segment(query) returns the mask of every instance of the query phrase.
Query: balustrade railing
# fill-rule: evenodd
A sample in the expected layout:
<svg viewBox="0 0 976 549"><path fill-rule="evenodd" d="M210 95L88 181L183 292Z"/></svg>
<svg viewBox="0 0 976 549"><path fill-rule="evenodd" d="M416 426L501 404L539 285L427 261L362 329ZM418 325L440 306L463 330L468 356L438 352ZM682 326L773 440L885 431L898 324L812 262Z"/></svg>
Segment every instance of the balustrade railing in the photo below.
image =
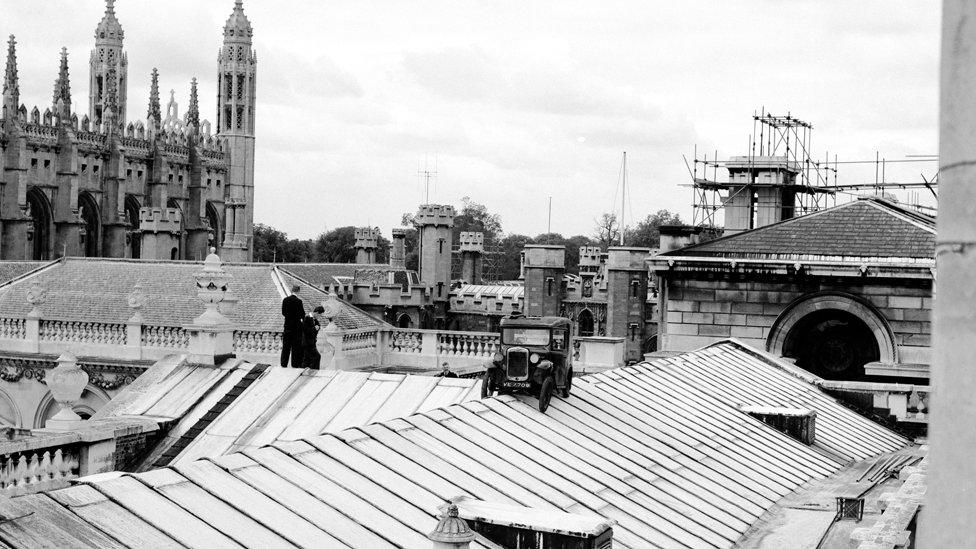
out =
<svg viewBox="0 0 976 549"><path fill-rule="evenodd" d="M24 339L26 336L26 319L8 318L0 318L0 339Z"/></svg>
<svg viewBox="0 0 976 549"><path fill-rule="evenodd" d="M235 331L233 336L234 344L234 348L236 352L241 352L265 354L276 354L281 352L282 346L282 334L278 332Z"/></svg>
<svg viewBox="0 0 976 549"><path fill-rule="evenodd" d="M126 326L122 324L115 324L75 321L41 320L39 327L39 338L43 340L84 344L105 345L126 345Z"/></svg>
<svg viewBox="0 0 976 549"><path fill-rule="evenodd" d="M377 350L379 329L366 329L347 331L342 334L342 342L341 349L343 353L353 353L372 350Z"/></svg>
<svg viewBox="0 0 976 549"><path fill-rule="evenodd" d="M397 329L391 331L388 340L388 351L396 353L419 354L423 353L423 338L421 332L408 330Z"/></svg>
<svg viewBox="0 0 976 549"><path fill-rule="evenodd" d="M79 457L77 448L46 448L6 454L0 457L0 495L13 496L56 489L68 486L70 479L79 477Z"/></svg>
<svg viewBox="0 0 976 549"><path fill-rule="evenodd" d="M499 348L498 334L463 332L440 332L438 336L438 355L484 358L490 358Z"/></svg>
<svg viewBox="0 0 976 549"><path fill-rule="evenodd" d="M188 347L189 343L189 333L183 327L161 326L152 326L144 325L142 328L142 346L147 347L175 348L182 349Z"/></svg>

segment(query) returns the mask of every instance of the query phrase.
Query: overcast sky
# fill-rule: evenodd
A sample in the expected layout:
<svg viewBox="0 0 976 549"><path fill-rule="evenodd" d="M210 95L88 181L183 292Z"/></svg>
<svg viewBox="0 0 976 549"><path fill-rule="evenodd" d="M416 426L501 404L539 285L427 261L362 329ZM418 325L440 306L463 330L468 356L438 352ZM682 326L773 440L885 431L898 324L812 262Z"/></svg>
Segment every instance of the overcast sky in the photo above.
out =
<svg viewBox="0 0 976 549"><path fill-rule="evenodd" d="M594 218L614 205L622 152L627 150L630 184L627 217L640 217L665 207L690 220L692 191L681 154L718 150L719 156L745 154L754 110L790 113L814 124L813 150L849 160L937 153L938 1L692 1L458 0L398 1L246 0L244 8L254 26L258 61L256 220L303 238L343 225L378 225L385 234L424 199L418 169L438 165L430 201L457 204L464 195L500 214L506 232L544 233L547 197L553 196L552 230L568 235L593 233ZM159 67L163 90L175 89L183 113L191 76L200 79L202 115L215 119L216 56L233 0L117 0L116 11L124 29L129 62L128 119L145 118L150 70ZM0 0L0 32L17 35L22 102L49 106L61 45L69 48L73 97L79 112L87 112L88 57L105 3L95 0ZM935 164L888 166L887 179L916 180L935 172ZM873 182L874 165L840 168L840 182Z"/></svg>

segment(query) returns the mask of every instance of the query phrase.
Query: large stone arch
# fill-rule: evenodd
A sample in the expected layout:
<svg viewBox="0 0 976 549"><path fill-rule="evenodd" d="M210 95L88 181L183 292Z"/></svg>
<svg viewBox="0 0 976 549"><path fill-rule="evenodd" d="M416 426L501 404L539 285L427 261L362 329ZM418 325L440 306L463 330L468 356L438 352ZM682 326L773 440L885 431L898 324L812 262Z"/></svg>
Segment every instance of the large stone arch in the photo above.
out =
<svg viewBox="0 0 976 549"><path fill-rule="evenodd" d="M791 302L772 325L766 344L767 351L777 355L782 355L787 338L796 325L809 315L822 311L841 311L855 316L865 324L874 336L878 344L879 358L880 362L897 363L897 348L892 331L888 323L878 310L866 300L851 294L827 291L807 294Z"/></svg>
<svg viewBox="0 0 976 549"><path fill-rule="evenodd" d="M80 399L72 406L73 410L84 417L89 417L110 401L111 397L103 390L93 385L89 384L83 392ZM55 415L59 409L59 405L54 399L52 394L49 390L40 401L35 412L33 424L33 428L43 428L46 421Z"/></svg>
<svg viewBox="0 0 976 549"><path fill-rule="evenodd" d="M23 427L22 416L19 407L14 399L4 390L0 388L0 423L6 426L19 427Z"/></svg>
<svg viewBox="0 0 976 549"><path fill-rule="evenodd" d="M223 240L222 221L220 213L215 204L211 201L206 201L206 219L209 226L208 246L219 247Z"/></svg>
<svg viewBox="0 0 976 549"><path fill-rule="evenodd" d="M40 260L50 260L54 232L53 217L53 211L49 198L42 190L32 186L27 192L27 202L32 222L31 229L31 244L27 254L29 259Z"/></svg>
<svg viewBox="0 0 976 549"><path fill-rule="evenodd" d="M141 257L141 232L139 231L140 223L139 213L141 208L138 198L132 195L126 195L124 206L126 218L128 223L129 249L131 258L138 259Z"/></svg>
<svg viewBox="0 0 976 549"><path fill-rule="evenodd" d="M78 197L78 203L80 216L84 224L84 236L82 252L85 257L99 257L101 254L101 223L99 206L95 198L88 191L82 191Z"/></svg>

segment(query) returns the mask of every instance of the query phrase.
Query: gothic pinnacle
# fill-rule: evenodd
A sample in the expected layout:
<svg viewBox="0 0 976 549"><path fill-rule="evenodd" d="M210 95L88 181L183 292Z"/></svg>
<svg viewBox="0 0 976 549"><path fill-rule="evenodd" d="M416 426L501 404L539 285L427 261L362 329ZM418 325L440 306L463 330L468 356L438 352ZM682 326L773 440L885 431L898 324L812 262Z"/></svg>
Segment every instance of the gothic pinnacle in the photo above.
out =
<svg viewBox="0 0 976 549"><path fill-rule="evenodd" d="M5 77L4 81L3 92L6 97L9 93L13 100L14 108L19 104L19 88L17 68L16 49L16 41L14 35L10 35L8 43L8 52L7 56Z"/></svg>
<svg viewBox="0 0 976 549"><path fill-rule="evenodd" d="M159 93L158 70L153 68L151 76L151 83L149 103L149 108L147 116L147 120L151 126L159 126L162 119Z"/></svg>
<svg viewBox="0 0 976 549"><path fill-rule="evenodd" d="M191 81L189 105L187 113L187 125L194 129L198 129L200 121L199 118L199 108L197 88L197 80L194 76Z"/></svg>
<svg viewBox="0 0 976 549"><path fill-rule="evenodd" d="M71 100L70 87L70 83L68 67L68 56L67 49L63 47L61 51L60 65L59 74L54 86L53 105L56 113L65 121L70 117Z"/></svg>
<svg viewBox="0 0 976 549"><path fill-rule="evenodd" d="M106 0L106 14L114 14L114 6L115 0Z"/></svg>

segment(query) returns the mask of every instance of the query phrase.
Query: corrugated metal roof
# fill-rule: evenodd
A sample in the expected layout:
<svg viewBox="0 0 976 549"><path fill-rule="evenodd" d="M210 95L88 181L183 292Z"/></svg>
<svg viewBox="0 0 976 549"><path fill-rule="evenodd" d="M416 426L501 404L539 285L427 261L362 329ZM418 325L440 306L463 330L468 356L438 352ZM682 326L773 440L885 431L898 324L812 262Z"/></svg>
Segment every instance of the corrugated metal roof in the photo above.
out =
<svg viewBox="0 0 976 549"><path fill-rule="evenodd" d="M404 416L480 397L480 380L380 373L313 370L272 367L260 371L251 364L232 360L217 368L164 359L148 370L145 383L141 377L96 415L100 418L132 416L142 416L177 421L163 440L144 461L143 468L189 461L266 445L278 440L293 440Z"/></svg>
<svg viewBox="0 0 976 549"><path fill-rule="evenodd" d="M463 284L450 293L455 296L495 297L500 299L503 296L508 296L515 300L523 298L524 294L524 285L485 285Z"/></svg>
<svg viewBox="0 0 976 549"><path fill-rule="evenodd" d="M206 458L144 473L82 479L84 485L5 501L4 516L19 516L30 510L45 508L47 514L0 522L0 535L17 547L33 547L38 534L23 527L36 524L50 539L87 539L106 548L143 536L190 547L305 545L327 547L431 547L425 535L435 527L438 506L457 496L616 520L614 547L730 547L771 505L809 480L828 477L842 467L845 456L865 456L906 446L907 441L859 417L774 360L730 340L696 352L579 378L569 399L554 399L547 414L538 413L533 399L507 396L463 402L402 417L388 409L388 420L363 426L363 416L376 417L383 405L355 417L358 427L298 440L279 440L261 448L257 438L240 452L219 456L224 447ZM735 408L742 403L802 405L818 411L818 447L805 446ZM261 425L261 414L280 404L287 418L305 400L321 398L327 411L317 424L327 424L342 415L321 392L302 387L311 393L300 398L294 390L285 401L245 393L238 402L262 400L265 409L243 413L250 425ZM372 379L326 372L311 377L293 370L271 369L267 383L287 386L302 378L351 394L353 385L363 387ZM380 377L369 392L389 393ZM224 376L241 369L227 367ZM479 540L474 547L491 546Z"/></svg>

